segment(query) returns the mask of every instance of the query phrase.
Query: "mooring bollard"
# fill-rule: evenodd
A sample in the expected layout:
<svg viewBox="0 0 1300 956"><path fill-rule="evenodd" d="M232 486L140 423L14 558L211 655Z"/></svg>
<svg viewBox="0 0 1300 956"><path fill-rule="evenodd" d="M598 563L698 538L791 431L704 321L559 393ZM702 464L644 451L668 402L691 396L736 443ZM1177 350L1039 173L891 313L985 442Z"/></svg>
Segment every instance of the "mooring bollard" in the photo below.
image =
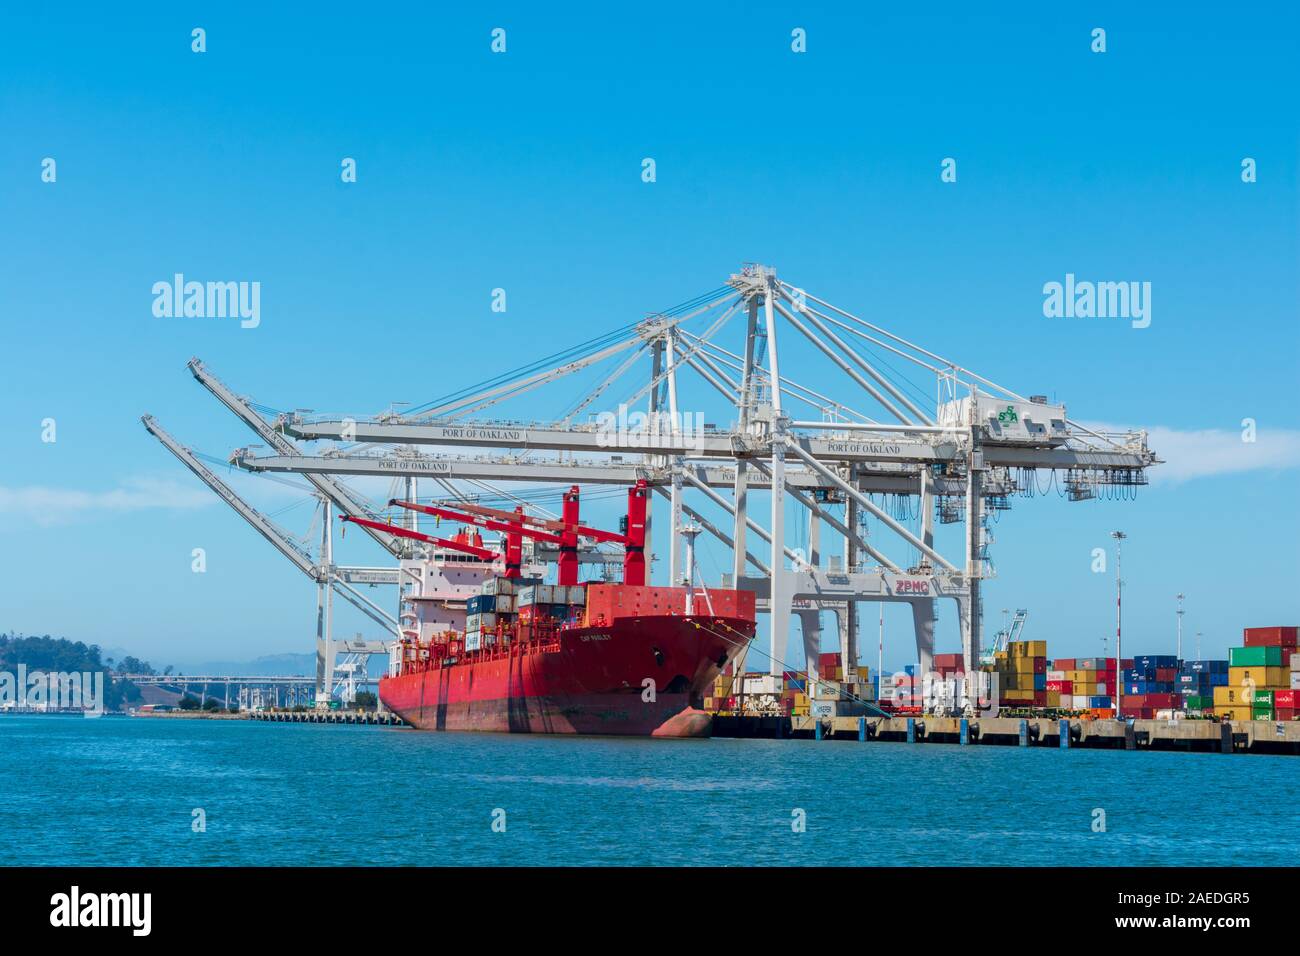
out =
<svg viewBox="0 0 1300 956"><path fill-rule="evenodd" d="M909 743L916 743L915 719L909 716L906 720L906 741Z"/></svg>
<svg viewBox="0 0 1300 956"><path fill-rule="evenodd" d="M961 745L969 745L969 720L966 718L960 718L960 732L959 739Z"/></svg>
<svg viewBox="0 0 1300 956"><path fill-rule="evenodd" d="M858 740L861 742L866 740L866 717L860 717L858 723Z"/></svg>
<svg viewBox="0 0 1300 956"><path fill-rule="evenodd" d="M1070 725L1068 720L1061 720L1059 723L1059 744L1061 749L1069 749L1070 745Z"/></svg>
<svg viewBox="0 0 1300 956"><path fill-rule="evenodd" d="M1020 718L1018 734L1019 746L1024 747L1028 747L1028 721Z"/></svg>

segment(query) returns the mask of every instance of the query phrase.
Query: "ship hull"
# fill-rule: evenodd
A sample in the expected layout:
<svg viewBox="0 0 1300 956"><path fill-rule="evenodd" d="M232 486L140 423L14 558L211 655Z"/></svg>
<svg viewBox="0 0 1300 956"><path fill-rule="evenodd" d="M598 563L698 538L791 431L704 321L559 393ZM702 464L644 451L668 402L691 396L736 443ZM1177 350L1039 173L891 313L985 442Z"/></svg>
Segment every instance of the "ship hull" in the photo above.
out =
<svg viewBox="0 0 1300 956"><path fill-rule="evenodd" d="M754 634L754 622L738 619L669 617L648 619L622 619L605 626L571 628L561 632L557 643L543 648L517 649L381 680L380 697L384 705L414 727L429 730L684 737L709 736L712 718L701 709L705 689Z"/></svg>

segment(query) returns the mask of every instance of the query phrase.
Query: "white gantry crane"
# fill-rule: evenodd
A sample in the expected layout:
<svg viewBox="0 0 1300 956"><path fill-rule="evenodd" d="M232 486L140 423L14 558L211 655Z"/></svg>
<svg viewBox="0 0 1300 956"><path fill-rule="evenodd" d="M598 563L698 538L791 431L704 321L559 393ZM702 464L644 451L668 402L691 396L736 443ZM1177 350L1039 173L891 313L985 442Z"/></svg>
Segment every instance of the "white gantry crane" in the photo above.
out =
<svg viewBox="0 0 1300 956"><path fill-rule="evenodd" d="M1070 500L1131 493L1158 459L1147 447L1146 432L1100 433L1068 418L1064 407L1037 395L1023 396L781 279L768 267L749 264L717 289L573 349L406 413L337 418L282 412L273 423L206 382L195 359L195 374L274 448L273 455L238 449L230 459L248 471L299 473L316 483L349 476L428 477L445 484L508 481L630 485L641 477L666 501L670 515L669 580L681 583L683 533L691 521L732 551L731 579L754 592L771 620L771 672L783 670L791 618L799 619L811 677L816 675L821 610L836 612L846 673L856 664L858 602L899 602L911 606L919 664L928 671L933 653L936 600L953 600L958 610L965 668L973 672L981 658L981 581L989 576L987 515L1009 507L1011 496L1032 494L1041 472L1057 478ZM597 370L602 376L577 402L548 422L522 422L499 416L500 409L526 395L530 409L544 404L534 392ZM781 360L797 348L827 369L810 388L781 373ZM942 523L963 523L962 554L946 556L935 543L935 517ZM683 401L688 379L698 393L721 396L692 422ZM807 520L807 550L789 546L786 523L789 509ZM887 504L888 497L918 504L919 526L913 527ZM324 454L305 454L292 440L339 442ZM824 557L822 531L841 537L840 555ZM749 505L753 493L767 496L766 522ZM329 496L337 505L366 510L365 503Z"/></svg>
<svg viewBox="0 0 1300 956"><path fill-rule="evenodd" d="M363 667L371 654L388 655L391 642L400 636L398 620L355 588L353 584L397 584L399 571L393 568L337 566L332 561L332 534L329 499L321 498L322 540L319 560L289 534L247 502L202 462L192 450L179 442L150 415L144 415L141 422L168 450L303 573L317 584L317 697L322 700L330 696L343 679L345 689L354 686L356 667ZM354 640L335 641L332 631L332 598L335 593L356 607L389 634L385 641L367 641L359 636Z"/></svg>

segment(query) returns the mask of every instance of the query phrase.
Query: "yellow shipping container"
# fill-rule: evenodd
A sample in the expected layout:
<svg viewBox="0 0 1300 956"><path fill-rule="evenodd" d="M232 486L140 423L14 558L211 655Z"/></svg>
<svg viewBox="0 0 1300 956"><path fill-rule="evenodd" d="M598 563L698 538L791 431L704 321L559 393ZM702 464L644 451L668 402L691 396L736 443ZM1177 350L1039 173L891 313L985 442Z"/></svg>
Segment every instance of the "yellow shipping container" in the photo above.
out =
<svg viewBox="0 0 1300 956"><path fill-rule="evenodd" d="M1252 666L1248 667L1229 667L1229 684L1240 688L1248 681L1253 681L1254 685L1261 689L1289 689L1290 669L1286 667L1266 667Z"/></svg>
<svg viewBox="0 0 1300 956"><path fill-rule="evenodd" d="M1215 710L1215 714L1226 720L1241 721L1248 721L1252 719L1252 710L1250 706L1230 706L1220 707L1216 705Z"/></svg>
<svg viewBox="0 0 1300 956"><path fill-rule="evenodd" d="M1055 708L1060 706L1060 699L1061 695L1059 691L1049 690L1046 693L1046 706Z"/></svg>
<svg viewBox="0 0 1300 956"><path fill-rule="evenodd" d="M1254 690L1270 690L1274 688L1229 686L1216 686L1214 690L1214 707L1229 706L1242 706L1249 707L1254 703Z"/></svg>

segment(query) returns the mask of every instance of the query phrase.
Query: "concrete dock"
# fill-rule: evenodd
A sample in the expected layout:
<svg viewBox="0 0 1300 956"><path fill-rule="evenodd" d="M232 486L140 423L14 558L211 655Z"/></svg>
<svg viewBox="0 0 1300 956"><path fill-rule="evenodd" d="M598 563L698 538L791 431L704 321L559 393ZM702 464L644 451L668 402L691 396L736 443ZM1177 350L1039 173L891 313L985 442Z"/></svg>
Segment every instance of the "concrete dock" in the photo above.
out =
<svg viewBox="0 0 1300 956"><path fill-rule="evenodd" d="M287 710L248 711L247 718L255 720L278 722L291 722L404 726L404 720L390 712L310 710L297 711Z"/></svg>
<svg viewBox="0 0 1300 956"><path fill-rule="evenodd" d="M719 715L714 718L713 737L825 739L929 743L1107 749L1186 751L1222 753L1264 753L1300 755L1300 722L1257 721L1218 722L1206 720L1134 720L1128 721L1001 717L972 719L926 716L904 717L768 717Z"/></svg>

